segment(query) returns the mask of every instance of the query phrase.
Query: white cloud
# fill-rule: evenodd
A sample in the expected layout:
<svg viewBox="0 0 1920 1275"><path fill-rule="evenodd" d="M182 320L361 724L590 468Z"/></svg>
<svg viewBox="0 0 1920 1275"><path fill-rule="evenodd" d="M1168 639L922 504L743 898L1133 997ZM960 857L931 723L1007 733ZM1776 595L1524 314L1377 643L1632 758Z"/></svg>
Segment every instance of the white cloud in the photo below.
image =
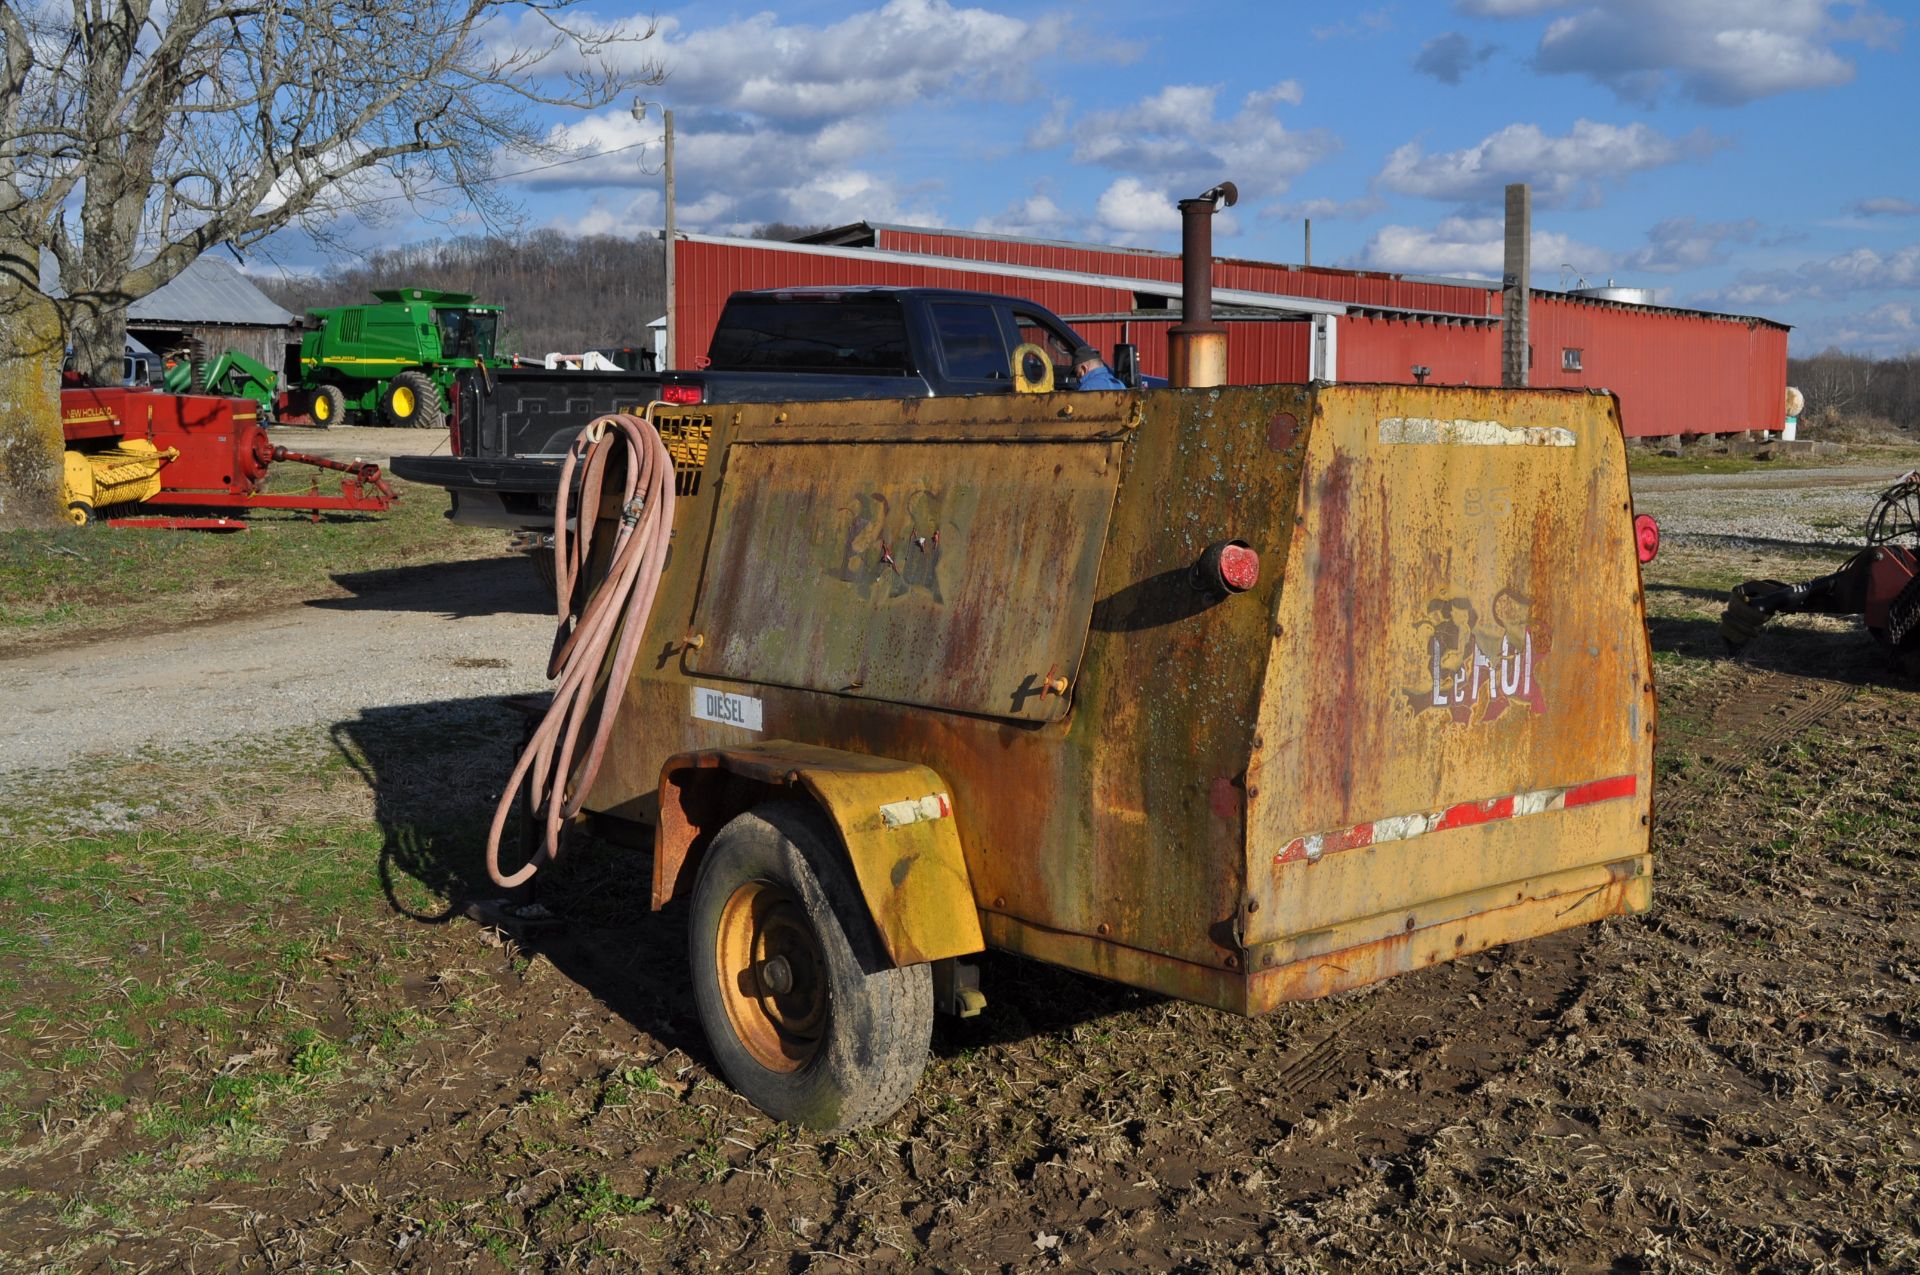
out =
<svg viewBox="0 0 1920 1275"><path fill-rule="evenodd" d="M1000 213L977 219L971 228L982 233L1028 237L1064 239L1085 238L1087 229L1080 219L1057 203L1051 196L1043 192L1037 192Z"/></svg>
<svg viewBox="0 0 1920 1275"><path fill-rule="evenodd" d="M670 77L660 91L676 104L750 112L769 120L797 122L856 117L946 95L1027 96L1039 82L1033 68L1067 54L1075 35L1070 14L1056 13L1028 19L979 8L959 8L945 0L890 0L881 7L853 14L824 28L784 23L771 10L720 25L685 31L675 19L662 20L660 41L638 48L664 61Z"/></svg>
<svg viewBox="0 0 1920 1275"><path fill-rule="evenodd" d="M1364 11L1333 25L1312 28L1312 35L1319 40L1339 38L1365 38L1381 35L1394 29L1391 7Z"/></svg>
<svg viewBox="0 0 1920 1275"><path fill-rule="evenodd" d="M1598 202L1604 185L1627 174L1662 167L1707 154L1725 144L1700 130L1681 137L1670 137L1643 123L1620 126L1580 119L1565 136L1551 136L1534 124L1511 124L1474 145L1455 151L1425 154L1418 143L1407 143L1391 153L1376 181L1395 193L1468 203L1495 201L1508 183L1530 182L1537 202L1547 206Z"/></svg>
<svg viewBox="0 0 1920 1275"><path fill-rule="evenodd" d="M1118 233L1123 243L1143 237L1163 237L1167 232L1178 233L1182 221L1175 206L1162 191L1147 186L1138 180L1130 177L1114 181L1096 202L1096 216L1101 225Z"/></svg>
<svg viewBox="0 0 1920 1275"><path fill-rule="evenodd" d="M1676 217L1663 220L1648 231L1646 245L1622 258L1617 265L1621 270L1669 273L1722 264L1729 258L1728 244L1752 242L1759 231L1759 223L1751 218L1736 222L1701 222L1692 217Z"/></svg>
<svg viewBox="0 0 1920 1275"><path fill-rule="evenodd" d="M941 219L922 190L901 189L866 165L888 145L886 135L877 121L835 121L812 132L788 133L755 127L749 122L679 132L676 139L677 221L683 229L713 233L739 233L770 221L838 224L863 219L926 222ZM521 181L534 188L632 188L631 195L582 196L580 209L553 222L561 228L582 232L651 229L662 224L663 193L659 124L635 121L623 110L598 115L566 130L565 140L608 152L641 141L645 146L531 175Z"/></svg>
<svg viewBox="0 0 1920 1275"><path fill-rule="evenodd" d="M1688 96L1709 104L1732 105L1775 94L1841 85L1853 79L1855 67L1834 45L1844 42L1880 47L1892 41L1902 24L1865 4L1818 0L1609 0L1553 20L1542 37L1533 64L1541 72L1584 75L1632 101L1651 102L1675 87ZM1485 5L1474 10L1499 16L1545 11L1547 5Z"/></svg>
<svg viewBox="0 0 1920 1275"><path fill-rule="evenodd" d="M1323 130L1291 131L1274 112L1278 103L1298 104L1303 94L1297 82L1289 80L1243 96L1232 115L1217 115L1219 86L1171 85L1122 109L1091 112L1075 121L1056 108L1030 132L1028 144L1040 149L1070 143L1072 161L1109 168L1157 188L1169 200L1192 196L1226 178L1235 181L1247 201L1264 201L1284 194L1293 179L1338 149L1338 139Z"/></svg>
<svg viewBox="0 0 1920 1275"><path fill-rule="evenodd" d="M1386 201L1372 194L1349 200L1337 200L1329 198L1319 198L1271 204L1260 210L1259 217L1263 220L1299 220L1305 218L1329 220L1363 220L1379 213L1386 207Z"/></svg>
<svg viewBox="0 0 1920 1275"><path fill-rule="evenodd" d="M1825 259L1809 261L1781 270L1744 272L1728 286L1703 295L1704 299L1735 306L1784 305L1811 299L1846 300L1862 292L1920 288L1920 242L1884 254L1864 246Z"/></svg>
<svg viewBox="0 0 1920 1275"><path fill-rule="evenodd" d="M1457 6L1461 11L1469 14L1496 18L1530 16L1570 6L1575 0L1457 0Z"/></svg>
<svg viewBox="0 0 1920 1275"><path fill-rule="evenodd" d="M1368 241L1354 264L1366 268L1409 273L1440 274L1489 279L1500 279L1504 266L1504 221L1498 217L1448 217L1432 228L1397 225L1385 226ZM1531 244L1531 258L1537 265L1536 280L1557 269L1560 262L1572 262L1589 274L1601 274L1609 267L1610 256L1602 250L1556 233L1535 231Z"/></svg>
<svg viewBox="0 0 1920 1275"><path fill-rule="evenodd" d="M1852 205L1853 211L1866 216L1909 216L1920 214L1920 203L1902 198L1886 196L1866 198L1858 201Z"/></svg>
<svg viewBox="0 0 1920 1275"><path fill-rule="evenodd" d="M656 38L631 47L631 55L662 60L671 78L644 93L676 108L680 222L689 229L724 233L769 221L942 220L925 188L905 189L885 174L893 120L909 110L936 110L974 99L1020 100L1042 83L1037 69L1068 57L1126 61L1131 50L1075 31L1066 11L1025 17L937 0L891 0L824 26L786 23L770 11L695 30L665 18ZM660 185L662 160L658 114L636 123L623 104L553 131L551 141L599 156L519 178L526 188L584 190L631 187L633 196L584 196L562 220L581 225L646 217L648 227L660 225L658 201L642 192ZM525 169L537 161L504 155L502 170Z"/></svg>
<svg viewBox="0 0 1920 1275"><path fill-rule="evenodd" d="M1413 61L1414 69L1449 85L1459 85L1469 71L1491 58L1496 51L1493 45L1476 46L1459 32L1448 32L1427 41Z"/></svg>
<svg viewBox="0 0 1920 1275"><path fill-rule="evenodd" d="M1823 349L1837 346L1846 350L1883 356L1905 354L1920 350L1920 306L1909 302L1893 302L1879 305L1860 313L1822 320L1809 324L1806 336L1807 348Z"/></svg>

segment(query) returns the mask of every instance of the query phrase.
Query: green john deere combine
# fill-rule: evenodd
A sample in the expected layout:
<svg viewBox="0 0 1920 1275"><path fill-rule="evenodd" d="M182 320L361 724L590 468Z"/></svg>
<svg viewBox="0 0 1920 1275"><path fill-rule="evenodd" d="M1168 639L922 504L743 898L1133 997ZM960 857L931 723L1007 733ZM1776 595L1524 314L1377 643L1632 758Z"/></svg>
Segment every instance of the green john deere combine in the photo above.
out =
<svg viewBox="0 0 1920 1275"><path fill-rule="evenodd" d="M442 428L455 375L461 368L502 366L494 354L502 307L474 303L472 295L417 288L375 290L378 303L311 310L308 323L318 323L303 337L291 406L320 426L357 422L424 428Z"/></svg>

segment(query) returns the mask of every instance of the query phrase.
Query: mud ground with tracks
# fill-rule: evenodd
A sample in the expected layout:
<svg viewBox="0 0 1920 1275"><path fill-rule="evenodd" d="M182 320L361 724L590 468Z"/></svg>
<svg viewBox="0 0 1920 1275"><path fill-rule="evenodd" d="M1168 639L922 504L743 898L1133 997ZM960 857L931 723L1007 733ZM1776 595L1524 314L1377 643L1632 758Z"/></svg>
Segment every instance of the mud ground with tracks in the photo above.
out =
<svg viewBox="0 0 1920 1275"><path fill-rule="evenodd" d="M1828 549L1714 532L1701 493L1661 487L1640 506L1683 501L1696 530L1647 572L1660 698L1653 913L1532 941L1250 1022L1004 957L986 962L987 1014L939 1027L927 1077L905 1109L878 1129L827 1140L771 1124L713 1074L685 991L683 918L646 916L644 859L596 846L556 870L544 897L571 924L523 947L446 913L479 876L475 820L520 728L488 695L332 713L322 742L286 736L274 786L151 815L151 841L220 864L225 838L366 825L374 835L320 845L381 886L337 903L252 914L206 898L180 904L204 934L196 959L237 966L268 959L264 978L232 994L224 1021L181 1012L141 1028L121 1056L78 1057L84 1027L40 1021L0 1038L0 1078L15 1118L0 1154L0 1264L54 1270L623 1270L1428 1269L1494 1265L1546 1270L1915 1269L1920 1253L1920 694L1889 677L1869 639L1840 620L1786 621L1731 661L1712 627L1721 593L1747 576L1806 577L1836 560ZM73 976L193 996L179 957L145 938ZM164 777L190 789L202 762L156 757L108 766L92 780L106 792ZM224 1078L260 1077L252 1104L195 1124ZM0 964L22 1001L60 974L23 965L11 949ZM28 842L106 834L73 825ZM0 919L37 924L16 900Z"/></svg>

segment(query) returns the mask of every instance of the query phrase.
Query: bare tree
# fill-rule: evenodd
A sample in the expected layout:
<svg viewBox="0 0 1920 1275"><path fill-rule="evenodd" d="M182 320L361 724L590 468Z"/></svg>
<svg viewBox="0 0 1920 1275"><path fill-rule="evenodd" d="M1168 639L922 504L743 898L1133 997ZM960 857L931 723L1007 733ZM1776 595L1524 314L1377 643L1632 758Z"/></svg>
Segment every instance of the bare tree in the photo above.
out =
<svg viewBox="0 0 1920 1275"><path fill-rule="evenodd" d="M1875 364L1871 359L1832 347L1815 356L1801 360L1790 360L1790 374L1806 398L1806 416L1822 413L1844 413L1855 409L1868 392L1874 378Z"/></svg>
<svg viewBox="0 0 1920 1275"><path fill-rule="evenodd" d="M664 74L632 49L654 31L596 26L575 18L581 0L55 0L0 0L0 522L30 520L52 511L59 473L58 366L68 343L83 377L118 381L126 305L168 282L200 254L222 243L241 250L294 223L322 236L339 215L405 205L420 210L472 209L496 223L513 208L490 179L496 154L558 155L538 107L591 109ZM58 262L62 296L41 289L41 253Z"/></svg>

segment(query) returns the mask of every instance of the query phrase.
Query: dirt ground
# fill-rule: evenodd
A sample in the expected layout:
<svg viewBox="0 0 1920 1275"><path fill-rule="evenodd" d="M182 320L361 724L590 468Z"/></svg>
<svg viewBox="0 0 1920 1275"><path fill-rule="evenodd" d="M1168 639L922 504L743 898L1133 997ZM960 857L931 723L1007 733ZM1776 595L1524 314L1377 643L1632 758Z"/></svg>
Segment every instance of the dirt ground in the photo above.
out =
<svg viewBox="0 0 1920 1275"><path fill-rule="evenodd" d="M75 1058L87 1025L37 1019L0 1037L0 1096L17 1117L0 1148L0 1265L44 1270L691 1270L1360 1269L1697 1270L1920 1269L1920 781L1920 694L1888 677L1869 639L1841 621L1785 622L1738 661L1725 658L1711 622L1727 584L1751 574L1811 574L1832 556L1779 545L1719 546L1666 554L1647 574L1660 699L1653 913L1506 948L1252 1022L1008 958L988 958L982 1019L940 1023L928 1076L903 1111L877 1129L827 1140L769 1122L717 1079L685 991L684 919L647 914L645 856L597 845L557 868L543 896L570 924L521 947L454 915L481 878L476 830L520 727L494 695L364 706L326 719L326 746L341 764L160 818L152 843L234 868L263 829L369 827L368 841L288 834L292 853L333 856L365 883L342 901L251 910L200 896L181 903L207 936L192 958L169 954L162 917L62 972L27 957L63 944L52 903L0 897L0 925L25 937L0 955L18 1002L63 977L186 996L200 972L293 952L227 997L224 1021L182 1012L132 1034L124 1060ZM95 774L99 792L141 782L145 762ZM244 1108L215 1102L245 1076L262 1080ZM11 831L35 847L94 834ZM180 762L178 785L218 782ZM158 899L165 882L114 886ZM189 1128L168 1113L213 1112Z"/></svg>

